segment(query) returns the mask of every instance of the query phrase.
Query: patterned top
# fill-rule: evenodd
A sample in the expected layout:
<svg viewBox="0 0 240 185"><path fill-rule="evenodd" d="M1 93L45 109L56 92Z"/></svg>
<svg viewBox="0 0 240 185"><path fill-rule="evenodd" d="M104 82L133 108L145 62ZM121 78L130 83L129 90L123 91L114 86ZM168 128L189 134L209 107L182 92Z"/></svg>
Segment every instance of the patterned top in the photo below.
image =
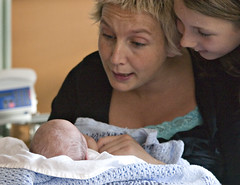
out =
<svg viewBox="0 0 240 185"><path fill-rule="evenodd" d="M168 140L174 135L179 132L183 131L187 131L192 129L197 126L201 125L203 122L202 118L197 107L195 109L184 116L175 118L175 119L171 121L167 121L157 125L151 125L144 127L146 128L150 128L158 130L157 138L162 138Z"/></svg>

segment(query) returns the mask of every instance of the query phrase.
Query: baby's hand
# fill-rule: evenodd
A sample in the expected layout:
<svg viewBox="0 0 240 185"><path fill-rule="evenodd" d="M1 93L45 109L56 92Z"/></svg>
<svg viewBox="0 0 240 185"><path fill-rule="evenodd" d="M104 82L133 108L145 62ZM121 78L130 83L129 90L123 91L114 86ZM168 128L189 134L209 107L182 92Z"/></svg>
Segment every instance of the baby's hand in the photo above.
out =
<svg viewBox="0 0 240 185"><path fill-rule="evenodd" d="M83 134L87 142L88 148L92 149L93 150L98 151L98 147L96 141L91 137L84 134Z"/></svg>

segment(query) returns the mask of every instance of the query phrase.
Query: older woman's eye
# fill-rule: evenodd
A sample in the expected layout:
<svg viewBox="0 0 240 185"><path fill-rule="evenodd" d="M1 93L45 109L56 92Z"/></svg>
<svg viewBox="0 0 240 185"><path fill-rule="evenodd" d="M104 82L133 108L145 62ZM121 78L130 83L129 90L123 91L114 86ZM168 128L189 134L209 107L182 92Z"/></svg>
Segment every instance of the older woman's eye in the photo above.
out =
<svg viewBox="0 0 240 185"><path fill-rule="evenodd" d="M146 44L138 42L132 42L132 44L136 47L142 47L146 45Z"/></svg>
<svg viewBox="0 0 240 185"><path fill-rule="evenodd" d="M105 38L110 39L115 39L116 37L109 34L102 33L104 34L102 34Z"/></svg>

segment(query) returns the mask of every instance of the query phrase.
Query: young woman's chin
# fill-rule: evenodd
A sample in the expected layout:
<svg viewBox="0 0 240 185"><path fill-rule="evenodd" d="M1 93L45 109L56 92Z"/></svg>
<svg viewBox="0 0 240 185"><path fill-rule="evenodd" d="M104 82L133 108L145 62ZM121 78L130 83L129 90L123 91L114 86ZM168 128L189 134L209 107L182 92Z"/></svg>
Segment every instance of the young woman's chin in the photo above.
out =
<svg viewBox="0 0 240 185"><path fill-rule="evenodd" d="M222 55L220 55L206 51L206 50L202 51L198 51L198 52L201 56L202 57L206 59L207 60L214 60L218 58L222 57Z"/></svg>

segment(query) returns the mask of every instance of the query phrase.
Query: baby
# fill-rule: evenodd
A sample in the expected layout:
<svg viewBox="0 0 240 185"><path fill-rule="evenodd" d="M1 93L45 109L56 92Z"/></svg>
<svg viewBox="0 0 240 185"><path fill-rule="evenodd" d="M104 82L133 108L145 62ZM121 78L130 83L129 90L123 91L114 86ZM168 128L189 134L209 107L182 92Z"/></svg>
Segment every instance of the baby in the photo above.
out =
<svg viewBox="0 0 240 185"><path fill-rule="evenodd" d="M30 147L30 151L34 153L40 154L48 158L60 155L66 155L75 160L88 160L88 148L92 149L97 151L97 145L94 139L88 136L82 134L77 128L77 127L70 122L66 120L60 119L54 119L56 120L51 120L41 125L35 134L31 142Z"/></svg>

